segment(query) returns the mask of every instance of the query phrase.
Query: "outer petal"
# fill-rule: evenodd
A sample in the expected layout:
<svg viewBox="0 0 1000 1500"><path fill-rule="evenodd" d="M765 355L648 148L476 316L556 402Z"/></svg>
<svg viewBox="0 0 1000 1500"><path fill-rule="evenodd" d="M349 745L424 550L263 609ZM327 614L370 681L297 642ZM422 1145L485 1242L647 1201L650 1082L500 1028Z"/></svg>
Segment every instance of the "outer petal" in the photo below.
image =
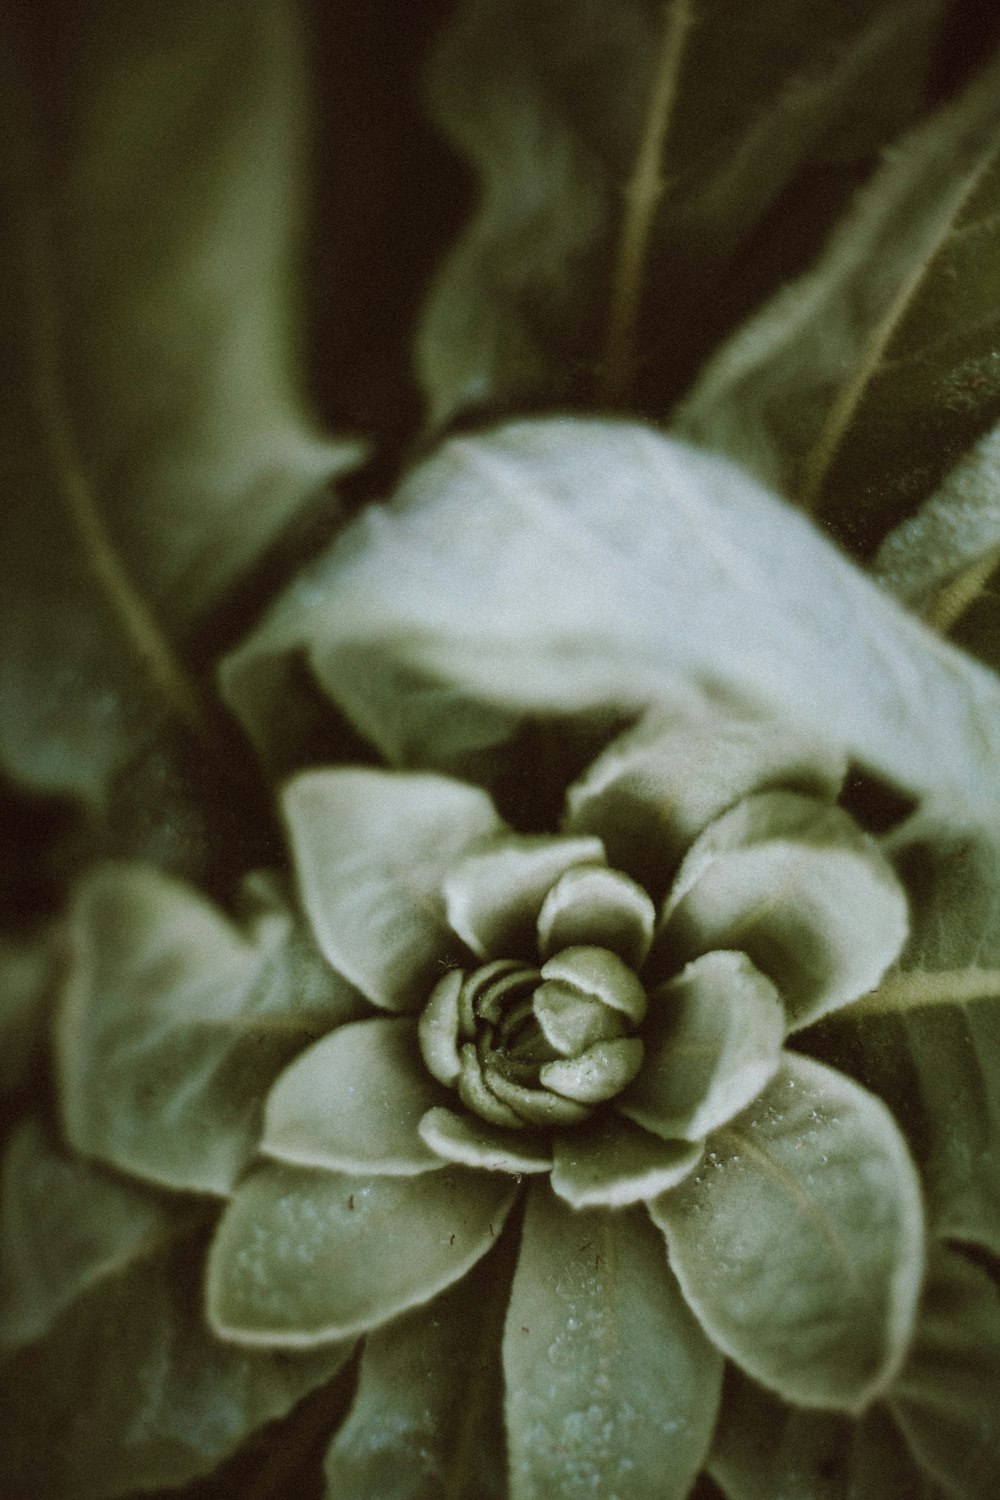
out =
<svg viewBox="0 0 1000 1500"><path fill-rule="evenodd" d="M723 1362L691 1317L644 1215L636 1210L608 1214L570 1210L541 1185L531 1191L504 1338L511 1500L591 1500L595 1496L627 1496L629 1500L683 1500L702 1464L716 1418Z"/></svg>
<svg viewBox="0 0 1000 1500"><path fill-rule="evenodd" d="M567 832L596 834L603 840L611 866L627 871L657 898L664 894L669 877L687 848L712 820L751 793L780 786L833 799L837 795L846 769L845 757L830 746L776 718L750 715L706 705L703 709L672 715L656 709L611 743L567 794Z"/></svg>
<svg viewBox="0 0 1000 1500"><path fill-rule="evenodd" d="M550 888L570 868L604 864L604 849L598 838L564 838L508 834L493 841L491 847L468 856L449 870L443 884L449 924L480 958L535 958L537 949L536 927L541 906Z"/></svg>
<svg viewBox="0 0 1000 1500"><path fill-rule="evenodd" d="M655 927L655 906L646 891L621 871L582 865L567 871L548 892L538 917L539 954L544 958L574 946L596 946L617 953L631 968L640 968L649 950Z"/></svg>
<svg viewBox="0 0 1000 1500"><path fill-rule="evenodd" d="M553 1190L574 1208L620 1207L656 1197L676 1185L696 1167L702 1155L702 1144L683 1141L666 1141L611 1114L568 1133L556 1134L554 1141L554 1164L551 1180Z"/></svg>
<svg viewBox="0 0 1000 1500"><path fill-rule="evenodd" d="M517 1193L513 1182L494 1174L451 1168L413 1178L361 1178L333 1172L309 1171L276 1164L263 1167L245 1181L223 1215L210 1250L207 1269L207 1311L210 1326L218 1336L251 1346L302 1348L358 1334L426 1301L461 1277L491 1246Z"/></svg>
<svg viewBox="0 0 1000 1500"><path fill-rule="evenodd" d="M445 1107L430 1109L420 1122L420 1136L440 1158L460 1165L515 1174L548 1172L552 1164L552 1151L545 1141L517 1130L504 1130L470 1114L459 1114Z"/></svg>
<svg viewBox="0 0 1000 1500"><path fill-rule="evenodd" d="M615 1104L624 1115L666 1139L698 1140L739 1112L757 1096L778 1069L784 1032L784 1013L776 989L743 954L717 950L691 962L679 976L655 991L643 1033L645 1056L640 1073Z"/></svg>
<svg viewBox="0 0 1000 1500"><path fill-rule="evenodd" d="M456 945L447 925L440 889L445 870L470 846L503 826L487 795L476 788L436 775L354 769L305 772L291 781L282 795L303 901L321 949L330 962L376 1004L391 1010L414 1011L425 1001L441 973L439 963Z"/></svg>
<svg viewBox="0 0 1000 1500"><path fill-rule="evenodd" d="M772 792L748 798L710 826L686 856L668 898L652 961L676 963L717 948L740 949L778 985L792 1030L803 1027L874 988L902 948L908 929L906 898L898 879L877 846L844 811L792 793Z"/></svg>
<svg viewBox="0 0 1000 1500"><path fill-rule="evenodd" d="M748 1111L709 1138L706 1159L697 1173L650 1205L650 1213L667 1235L671 1262L686 1295L708 1333L749 1375L794 1403L857 1412L884 1390L898 1370L911 1335L923 1271L923 1216L918 1179L898 1127L880 1101L844 1076L810 1059L789 1054L777 1078Z"/></svg>
<svg viewBox="0 0 1000 1500"><path fill-rule="evenodd" d="M268 1096L260 1150L267 1155L295 1164L363 1174L411 1175L441 1166L441 1160L424 1143L416 1129L423 1114L446 1097L424 1067L418 1046L416 1021L406 1017L363 1020L339 1028L312 1046L284 1070Z"/></svg>

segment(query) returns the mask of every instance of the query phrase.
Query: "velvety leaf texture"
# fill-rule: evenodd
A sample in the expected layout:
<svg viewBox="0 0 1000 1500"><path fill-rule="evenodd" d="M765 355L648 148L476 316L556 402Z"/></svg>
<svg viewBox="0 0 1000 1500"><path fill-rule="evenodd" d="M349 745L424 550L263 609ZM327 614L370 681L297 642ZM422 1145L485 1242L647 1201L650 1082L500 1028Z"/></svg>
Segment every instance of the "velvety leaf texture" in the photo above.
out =
<svg viewBox="0 0 1000 1500"><path fill-rule="evenodd" d="M254 733L281 709L272 697L274 657L305 650L318 680L349 713L371 714L374 704L365 687L386 649L461 689L465 697L520 710L637 706L655 696L689 712L709 688L770 711L853 756L962 823L1000 821L1000 687L993 676L932 636L857 573L811 526L732 465L632 424L564 418L511 424L484 438L452 440L409 478L390 508L371 508L279 603L257 632L222 664L223 692ZM436 721L421 718L421 754L432 763L440 743ZM401 687L395 713L408 706Z"/></svg>
<svg viewBox="0 0 1000 1500"><path fill-rule="evenodd" d="M997 213L1000 178L997 137L1000 120L1000 65L994 63L961 97L892 151L846 221L835 231L824 257L800 282L785 289L716 355L677 416L679 432L740 460L782 492L817 510L856 550L871 551L882 536L930 494L970 443L994 425L1000 412L1000 375L994 350L998 330L995 288L1000 260Z"/></svg>
<svg viewBox="0 0 1000 1500"><path fill-rule="evenodd" d="M149 603L170 627L182 627L218 600L328 478L359 459L358 445L330 442L312 433L296 391L290 312L301 203L303 61L295 17L280 0L201 7L188 0L168 0L150 16L104 1L88 8L67 44L64 84L56 103L35 85L29 26L5 33L5 197L2 320L5 351L14 362L13 399L0 434L8 483L31 501L4 509L2 627L9 671L0 726L0 752L11 770L38 786L94 797L134 742L144 711L143 627L135 621Z"/></svg>
<svg viewBox="0 0 1000 1500"><path fill-rule="evenodd" d="M643 134L665 31L680 26L679 67L659 170L669 181L653 222L650 280L670 292L657 306L661 339L691 340L699 318L671 319L672 308L702 298L781 193L809 161L864 152L900 126L918 102L927 49L943 7L938 3L885 6L857 2L823 10L767 0L748 12L713 0L690 8L635 0L609 7L598 0L466 0L445 32L429 71L428 96L435 119L477 169L482 189L476 214L437 274L417 336L414 359L435 426L469 407L499 408L540 395L563 399L598 362L615 244Z"/></svg>

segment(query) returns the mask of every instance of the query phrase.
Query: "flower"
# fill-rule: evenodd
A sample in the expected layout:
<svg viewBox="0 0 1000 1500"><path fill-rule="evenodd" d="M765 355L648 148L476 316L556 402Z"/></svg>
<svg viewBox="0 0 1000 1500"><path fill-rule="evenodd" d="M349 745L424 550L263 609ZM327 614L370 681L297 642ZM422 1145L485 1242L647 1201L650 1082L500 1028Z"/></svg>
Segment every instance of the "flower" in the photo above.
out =
<svg viewBox="0 0 1000 1500"><path fill-rule="evenodd" d="M860 1085L782 1042L875 987L901 950L907 931L906 897L885 855L835 802L839 769L818 748L762 719L717 709L695 719L653 714L613 742L568 792L563 830L549 836L519 834L502 824L483 791L438 774L351 769L306 771L287 786L283 801L303 896L324 954L382 1012L335 1028L290 1062L267 1095L260 1149L267 1161L239 1186L214 1239L208 1267L208 1317L221 1337L280 1348L358 1335L445 1290L490 1249L525 1180L527 1272L539 1223L551 1244L544 1273L556 1285L573 1248L601 1233L637 1235L656 1303L669 1303L674 1342L700 1370L676 1418L685 1433L678 1453L664 1435L648 1460L675 1473L679 1494L699 1470L715 1423L724 1352L768 1387L799 1403L859 1411L894 1378L907 1347L923 1273L923 1210L915 1169L890 1113ZM538 1443L515 1424L510 1455L540 1489L559 1480ZM596 1452L611 1409L599 1401L574 1440L579 1461ZM546 1433L565 1419L558 1400L537 1416ZM712 785L689 779L711 745ZM657 1260L644 1212L667 1240Z"/></svg>

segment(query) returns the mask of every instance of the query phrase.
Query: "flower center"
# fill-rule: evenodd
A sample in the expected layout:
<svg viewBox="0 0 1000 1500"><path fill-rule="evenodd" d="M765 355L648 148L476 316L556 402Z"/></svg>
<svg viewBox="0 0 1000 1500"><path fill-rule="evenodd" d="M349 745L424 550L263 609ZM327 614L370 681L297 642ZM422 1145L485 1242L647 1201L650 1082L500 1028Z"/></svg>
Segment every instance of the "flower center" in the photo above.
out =
<svg viewBox="0 0 1000 1500"><path fill-rule="evenodd" d="M616 955L605 949L583 946L567 948L538 968L511 960L494 960L471 971L451 970L433 990L420 1020L420 1043L430 1073L456 1090L466 1107L492 1124L520 1130L528 1126L565 1126L586 1119L598 1105L615 1096L639 1072L644 1044L632 1033L646 1012L646 993L633 971Z"/></svg>

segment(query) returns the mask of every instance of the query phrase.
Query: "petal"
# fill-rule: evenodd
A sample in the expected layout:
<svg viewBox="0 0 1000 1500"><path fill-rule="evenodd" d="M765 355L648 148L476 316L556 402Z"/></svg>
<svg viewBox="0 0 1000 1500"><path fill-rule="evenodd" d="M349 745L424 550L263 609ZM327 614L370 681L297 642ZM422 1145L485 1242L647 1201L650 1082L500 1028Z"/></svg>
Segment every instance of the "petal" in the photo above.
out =
<svg viewBox="0 0 1000 1500"><path fill-rule="evenodd" d="M536 958L536 927L540 910L550 888L567 870L580 865L603 865L604 849L597 838L567 838L507 835L493 841L489 848L468 856L449 870L443 884L448 920L454 930L480 958Z"/></svg>
<svg viewBox="0 0 1000 1500"><path fill-rule="evenodd" d="M574 988L559 981L549 981L537 986L532 999L532 1007L546 1040L557 1052L566 1057L573 1057L595 1042L621 1037L626 1027L625 1019L619 1011L613 1010L594 997L583 996Z"/></svg>
<svg viewBox="0 0 1000 1500"><path fill-rule="evenodd" d="M459 1051L460 1019L459 1001L464 979L463 971L454 968L436 984L426 1005L421 1012L418 1025L419 1042L422 1055L432 1075L448 1087L455 1084L461 1070Z"/></svg>
<svg viewBox="0 0 1000 1500"><path fill-rule="evenodd" d="M697 1164L703 1154L702 1142L666 1141L630 1124L614 1114L587 1123L570 1132L558 1134L554 1140L554 1164L551 1179L552 1189L574 1208L612 1207L617 1208L655 1197L678 1184Z"/></svg>
<svg viewBox="0 0 1000 1500"><path fill-rule="evenodd" d="M442 1091L426 1071L419 1051L415 1019L379 1017L342 1026L317 1042L285 1069L268 1095L260 1150L266 1155L294 1164L364 1174L412 1175L441 1166L440 1160L421 1140L417 1128L423 1114L441 1101Z"/></svg>
<svg viewBox="0 0 1000 1500"><path fill-rule="evenodd" d="M843 755L826 744L776 718L746 715L710 706L681 715L652 710L634 727L614 740L567 793L566 830L575 833L595 833L603 840L610 865L628 872L657 898L663 896L669 876L688 847L711 821L751 793L780 786L834 799L847 769Z"/></svg>
<svg viewBox="0 0 1000 1500"><path fill-rule="evenodd" d="M389 1010L412 1011L424 1003L441 973L440 962L457 946L448 928L439 888L445 871L467 848L503 825L487 795L476 788L437 775L349 769L304 772L285 786L282 799L303 901L320 947L326 958L374 1003Z"/></svg>
<svg viewBox="0 0 1000 1500"><path fill-rule="evenodd" d="M953 1250L940 1250L933 1266L912 1350L891 1393L890 1406L915 1456L949 1495L969 1500L1000 1494L1000 1292L988 1273Z"/></svg>
<svg viewBox="0 0 1000 1500"><path fill-rule="evenodd" d="M668 897L652 961L674 965L716 948L741 949L776 983L784 1001L790 1029L798 1029L874 988L902 948L908 927L906 896L890 865L873 841L841 810L792 793L776 792L750 797L712 824L689 852Z"/></svg>
<svg viewBox="0 0 1000 1500"><path fill-rule="evenodd" d="M526 1120L508 1103L503 1101L485 1082L481 1060L474 1044L466 1042L460 1050L460 1074L457 1087L462 1102L477 1115L502 1128L523 1129Z"/></svg>
<svg viewBox="0 0 1000 1500"><path fill-rule="evenodd" d="M546 961L541 968L542 979L561 981L586 995L591 995L610 1008L623 1014L635 1025L643 1020L647 1006L645 989L633 971L615 954L597 947L579 947L564 950Z"/></svg>
<svg viewBox="0 0 1000 1500"><path fill-rule="evenodd" d="M609 1041L596 1043L577 1057L562 1059L543 1065L540 1071L540 1082L563 1097L587 1104L596 1104L615 1097L636 1075L643 1061L643 1042L638 1038L621 1038Z"/></svg>
<svg viewBox="0 0 1000 1500"><path fill-rule="evenodd" d="M251 1346L301 1348L358 1334L426 1301L464 1275L492 1244L517 1193L513 1181L497 1175L451 1168L414 1177L367 1178L276 1165L265 1165L242 1183L222 1217L208 1256L206 1288L208 1321L217 1336Z"/></svg>
<svg viewBox="0 0 1000 1500"><path fill-rule="evenodd" d="M429 1110L421 1120L419 1128L421 1137L433 1151L446 1160L460 1165L515 1174L548 1172L552 1164L552 1153L548 1144L520 1131L504 1130L476 1117L457 1113L445 1107L437 1107Z"/></svg>
<svg viewBox="0 0 1000 1500"><path fill-rule="evenodd" d="M328 1496L349 1500L506 1500L500 1339L510 1286L510 1271L496 1265L497 1255L488 1255L460 1281L426 1306L412 1311L368 1336L360 1362L357 1392L349 1414L330 1445L325 1463Z"/></svg>
<svg viewBox="0 0 1000 1500"><path fill-rule="evenodd" d="M784 1033L784 1014L777 990L743 954L717 950L688 964L681 975L656 990L643 1032L645 1055L642 1069L615 1106L631 1120L666 1139L698 1140L739 1112L757 1096L778 1069Z"/></svg>
<svg viewBox="0 0 1000 1500"><path fill-rule="evenodd" d="M611 950L633 969L640 968L649 950L655 926L655 906L645 890L623 872L598 866L578 866L566 872L551 888L545 898L538 917L539 952L544 958L566 948L584 945Z"/></svg>
<svg viewBox="0 0 1000 1500"><path fill-rule="evenodd" d="M590 1117L591 1109L584 1104L550 1091L545 1087L531 1088L518 1083L500 1072L496 1067L490 1067L488 1077L490 1090L516 1113L521 1122L546 1127L553 1127L576 1124Z"/></svg>
<svg viewBox="0 0 1000 1500"><path fill-rule="evenodd" d="M716 1418L722 1374L722 1358L704 1337L672 1278L661 1246L640 1209L610 1214L569 1209L540 1184L530 1192L504 1338L511 1500L578 1500L582 1496L627 1496L629 1500L684 1500L703 1462Z"/></svg>
<svg viewBox="0 0 1000 1500"><path fill-rule="evenodd" d="M690 1303L710 1337L754 1379L796 1404L859 1412L888 1385L898 1369L911 1335L923 1271L923 1214L918 1179L899 1129L880 1101L846 1077L810 1059L788 1053L776 1079L750 1109L708 1139L706 1158L697 1173L650 1205L650 1213L667 1235L671 1263Z"/></svg>

